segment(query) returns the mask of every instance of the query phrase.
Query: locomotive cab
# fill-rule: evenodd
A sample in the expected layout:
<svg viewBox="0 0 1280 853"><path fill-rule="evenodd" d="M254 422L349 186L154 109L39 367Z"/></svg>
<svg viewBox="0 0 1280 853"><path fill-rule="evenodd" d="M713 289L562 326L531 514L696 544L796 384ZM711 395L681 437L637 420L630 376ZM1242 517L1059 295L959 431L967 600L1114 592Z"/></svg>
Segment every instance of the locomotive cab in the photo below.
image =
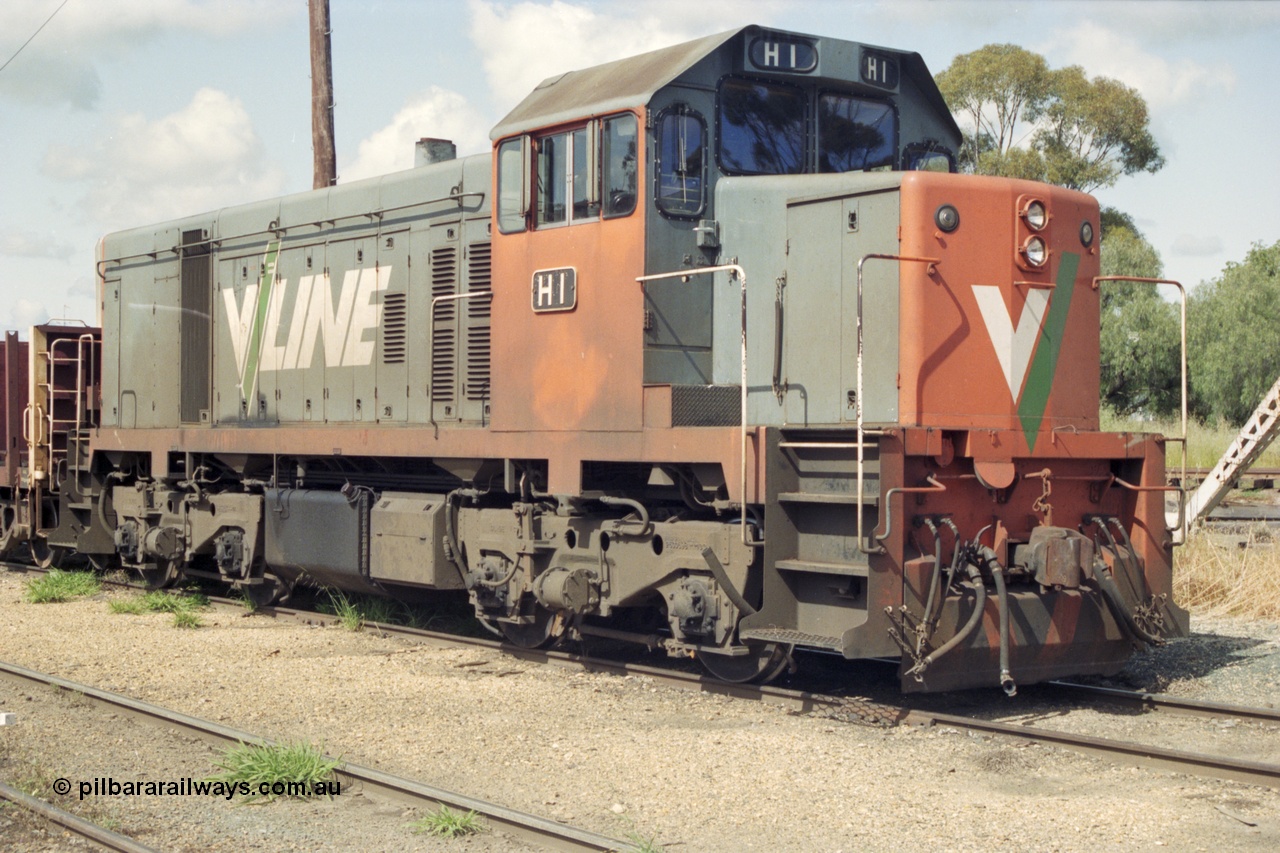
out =
<svg viewBox="0 0 1280 853"><path fill-rule="evenodd" d="M708 275L634 283L641 278L735 262L740 250L723 243L717 187L735 176L861 173L920 168L951 170L961 137L917 54L750 27L546 80L495 128L495 267L512 275L500 286L529 289L529 297L495 301L501 389L528 395L531 406L495 413L495 429L640 429L644 423L679 423L682 400L696 400L705 426L738 423L739 374L718 363L721 349L737 346L737 294ZM740 199L731 200L731 220L746 212Z"/></svg>

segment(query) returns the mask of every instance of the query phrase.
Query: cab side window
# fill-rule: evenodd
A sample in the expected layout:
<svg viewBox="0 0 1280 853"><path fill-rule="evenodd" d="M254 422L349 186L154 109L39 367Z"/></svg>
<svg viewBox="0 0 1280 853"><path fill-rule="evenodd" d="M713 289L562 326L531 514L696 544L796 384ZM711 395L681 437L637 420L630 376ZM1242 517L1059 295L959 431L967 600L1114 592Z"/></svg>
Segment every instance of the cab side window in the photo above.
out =
<svg viewBox="0 0 1280 853"><path fill-rule="evenodd" d="M528 207L527 194L528 182L525 176L525 168L527 140L524 136L504 141L498 148L498 226L501 233L513 233L525 230Z"/></svg>
<svg viewBox="0 0 1280 853"><path fill-rule="evenodd" d="M697 217L705 208L707 132L705 122L700 114L684 105L678 104L662 112L656 122L657 152L655 174L655 204L662 213L676 217Z"/></svg>
<svg viewBox="0 0 1280 853"><path fill-rule="evenodd" d="M535 226L541 228L575 224L628 215L634 210L636 202L638 141L637 122L633 113L588 122L584 127L544 136L537 140L537 197Z"/></svg>
<svg viewBox="0 0 1280 853"><path fill-rule="evenodd" d="M635 210L638 192L638 134L636 117L631 113L604 119L601 123L601 172L603 213L604 219L628 215Z"/></svg>

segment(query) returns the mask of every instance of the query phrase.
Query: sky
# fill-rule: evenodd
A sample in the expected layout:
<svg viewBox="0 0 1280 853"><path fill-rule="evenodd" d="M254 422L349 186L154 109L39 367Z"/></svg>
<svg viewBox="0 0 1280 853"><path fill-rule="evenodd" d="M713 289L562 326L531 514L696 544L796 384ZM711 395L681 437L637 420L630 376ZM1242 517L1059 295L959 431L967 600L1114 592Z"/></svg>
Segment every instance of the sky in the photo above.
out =
<svg viewBox="0 0 1280 853"><path fill-rule="evenodd" d="M871 0L431 0L330 1L339 183L413 166L413 141L425 136L454 139L461 155L488 151L488 131L543 78L752 23L916 51L936 74L956 56L992 43L1012 43L1042 54L1053 69L1078 63L1088 75L1112 77L1138 90L1151 108L1151 129L1168 163L1158 173L1129 176L1094 195L1130 215L1162 257L1166 275L1193 287L1243 259L1252 244L1280 241L1280 172L1271 161L1280 126L1273 82L1280 71L1280 2L1043 2ZM6 0L0 7L0 286L0 328L26 328L54 317L96 321L94 262L97 241L106 233L311 188L309 40L306 0L64 0Z"/></svg>

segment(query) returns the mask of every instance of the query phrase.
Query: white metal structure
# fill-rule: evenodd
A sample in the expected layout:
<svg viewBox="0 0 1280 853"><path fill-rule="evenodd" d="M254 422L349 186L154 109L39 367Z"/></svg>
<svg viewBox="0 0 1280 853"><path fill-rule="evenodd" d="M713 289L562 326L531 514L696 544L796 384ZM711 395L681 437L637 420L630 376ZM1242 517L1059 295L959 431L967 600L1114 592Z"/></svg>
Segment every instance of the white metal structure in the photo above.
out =
<svg viewBox="0 0 1280 853"><path fill-rule="evenodd" d="M1280 431L1280 380L1278 378L1240 432L1195 492L1188 497L1184 508L1188 526L1202 520L1219 504L1245 471L1259 458Z"/></svg>

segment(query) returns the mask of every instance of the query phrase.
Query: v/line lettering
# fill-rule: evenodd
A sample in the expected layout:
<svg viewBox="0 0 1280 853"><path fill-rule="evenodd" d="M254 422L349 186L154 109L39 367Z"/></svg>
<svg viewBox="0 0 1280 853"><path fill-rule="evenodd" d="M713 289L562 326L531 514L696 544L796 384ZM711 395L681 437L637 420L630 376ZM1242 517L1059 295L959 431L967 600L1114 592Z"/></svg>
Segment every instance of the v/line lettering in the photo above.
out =
<svg viewBox="0 0 1280 853"><path fill-rule="evenodd" d="M255 394L257 373L311 368L318 344L322 349L325 367L365 366L372 362L376 341L375 331L382 320L383 306L377 295L387 289L392 267L383 265L375 269L349 269L343 276L340 288L334 288L328 275L301 276L296 285L268 274L262 283L247 286L239 302L233 289L223 290L227 322L243 396L247 399ZM286 305L290 306L288 326L285 330Z"/></svg>

